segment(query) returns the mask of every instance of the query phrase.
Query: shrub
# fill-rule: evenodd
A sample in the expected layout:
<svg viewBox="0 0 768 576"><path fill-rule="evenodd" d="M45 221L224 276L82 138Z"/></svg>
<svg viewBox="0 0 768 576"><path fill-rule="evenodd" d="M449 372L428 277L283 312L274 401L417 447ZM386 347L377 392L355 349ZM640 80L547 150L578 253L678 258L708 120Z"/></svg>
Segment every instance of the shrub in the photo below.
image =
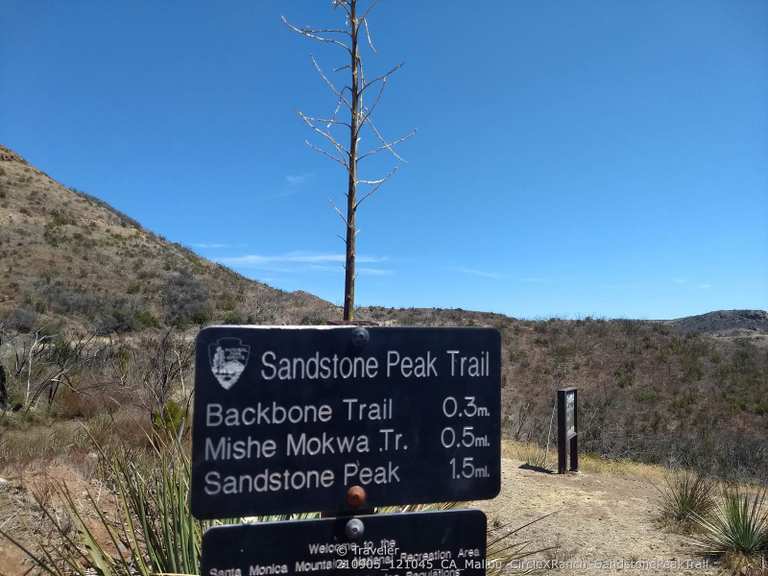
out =
<svg viewBox="0 0 768 576"><path fill-rule="evenodd" d="M75 222L71 215L55 209L50 212L52 218L50 224L54 227L62 226L67 225L73 225Z"/></svg>
<svg viewBox="0 0 768 576"><path fill-rule="evenodd" d="M140 327L147 328L159 328L160 324L158 319L153 315L151 311L144 309L136 312L135 317L136 321L139 323Z"/></svg>
<svg viewBox="0 0 768 576"><path fill-rule="evenodd" d="M227 311L222 321L223 324L230 325L242 325L247 323L247 316L241 312L237 310L231 310Z"/></svg>
<svg viewBox="0 0 768 576"><path fill-rule="evenodd" d="M65 387L59 394L56 402L55 411L55 415L60 418L70 419L79 418L88 419L101 412L103 407L94 395L81 393L69 387Z"/></svg>
<svg viewBox="0 0 768 576"><path fill-rule="evenodd" d="M762 564L768 554L768 504L766 497L768 490L764 488L754 493L738 485L724 487L721 502L714 513L710 515L694 515L694 522L700 533L693 540L705 553L724 558L742 573L748 573L750 569Z"/></svg>
<svg viewBox="0 0 768 576"><path fill-rule="evenodd" d="M92 322L99 335L132 331L147 325L142 322L148 319L140 309L137 298L133 297L125 298L117 296L97 295L82 289L66 286L59 282L48 283L44 280L39 280L34 287L37 292L37 297L46 304L49 309L64 316L76 315L87 319Z"/></svg>
<svg viewBox="0 0 768 576"><path fill-rule="evenodd" d="M38 316L35 311L24 307L19 307L12 311L6 320L7 326L22 333L28 333L34 329L37 324Z"/></svg>
<svg viewBox="0 0 768 576"><path fill-rule="evenodd" d="M211 315L208 290L201 282L193 277L177 274L172 274L169 279L163 291L163 303L165 307L166 323L171 326L184 327L190 324L202 324L208 321Z"/></svg>
<svg viewBox="0 0 768 576"><path fill-rule="evenodd" d="M668 521L679 524L685 528L689 528L695 517L706 517L715 507L714 491L716 486L713 480L699 472L683 470L669 473L665 477L665 484L662 488L656 487L661 496L660 508L662 518Z"/></svg>
<svg viewBox="0 0 768 576"><path fill-rule="evenodd" d="M317 313L311 313L303 317L299 323L301 325L323 325L327 323L325 318L323 318L321 314Z"/></svg>
<svg viewBox="0 0 768 576"><path fill-rule="evenodd" d="M187 416L185 407L173 400L167 400L160 410L153 411L152 416L152 423L155 430L159 433L173 438L179 435L185 425Z"/></svg>
<svg viewBox="0 0 768 576"><path fill-rule="evenodd" d="M655 402L658 396L655 390L651 389L645 389L638 392L635 397L638 402Z"/></svg>

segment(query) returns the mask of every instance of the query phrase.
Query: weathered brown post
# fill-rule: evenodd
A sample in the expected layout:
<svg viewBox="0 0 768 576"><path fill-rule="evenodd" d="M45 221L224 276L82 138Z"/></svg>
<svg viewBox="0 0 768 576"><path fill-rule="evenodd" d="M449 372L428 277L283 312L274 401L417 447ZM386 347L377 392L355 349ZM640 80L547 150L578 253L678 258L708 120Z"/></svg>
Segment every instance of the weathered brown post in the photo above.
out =
<svg viewBox="0 0 768 576"><path fill-rule="evenodd" d="M577 397L577 388L571 387L558 390L557 395L558 419L558 474L565 474L568 469L568 452L570 452L570 471L578 472L578 420Z"/></svg>
<svg viewBox="0 0 768 576"><path fill-rule="evenodd" d="M5 410L8 399L8 396L6 384L6 377L5 370L1 362L0 365L0 410ZM0 339L0 350L2 345L2 339Z"/></svg>

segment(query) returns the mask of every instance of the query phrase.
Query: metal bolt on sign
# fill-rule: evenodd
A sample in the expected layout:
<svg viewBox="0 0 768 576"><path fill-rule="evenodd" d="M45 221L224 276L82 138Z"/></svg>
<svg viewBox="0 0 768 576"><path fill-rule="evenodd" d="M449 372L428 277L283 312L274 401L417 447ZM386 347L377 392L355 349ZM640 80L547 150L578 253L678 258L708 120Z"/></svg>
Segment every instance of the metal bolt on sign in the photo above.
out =
<svg viewBox="0 0 768 576"><path fill-rule="evenodd" d="M370 335L367 329L360 327L354 330L352 335L352 339L353 345L357 350L362 350L368 343L370 339Z"/></svg>
<svg viewBox="0 0 768 576"><path fill-rule="evenodd" d="M363 507L366 503L367 497L366 491L360 485L356 485L349 488L347 492L346 498L346 502L349 507L355 509Z"/></svg>
<svg viewBox="0 0 768 576"><path fill-rule="evenodd" d="M345 533L347 537L353 540L359 539L364 533L365 527L361 519L355 518L351 518L347 523L345 527Z"/></svg>

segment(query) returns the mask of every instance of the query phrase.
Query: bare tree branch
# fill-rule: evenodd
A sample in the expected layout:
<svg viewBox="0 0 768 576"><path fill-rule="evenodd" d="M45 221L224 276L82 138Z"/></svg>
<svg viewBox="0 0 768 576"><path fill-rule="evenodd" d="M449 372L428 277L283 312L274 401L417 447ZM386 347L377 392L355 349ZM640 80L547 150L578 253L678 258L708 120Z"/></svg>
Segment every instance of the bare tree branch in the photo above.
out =
<svg viewBox="0 0 768 576"><path fill-rule="evenodd" d="M358 162L368 157L385 150L389 151L395 158L404 163L408 162L394 151L394 147L416 135L416 130L413 130L407 134L391 142L387 142L376 128L372 121L368 120L368 124L374 132L382 145L372 149L363 154L358 157Z"/></svg>
<svg viewBox="0 0 768 576"><path fill-rule="evenodd" d="M336 88L336 87L326 75L313 55L311 55L311 59L316 70L326 84L333 93L350 108L351 104L347 100L344 95L344 91L348 89L346 86L340 90Z"/></svg>
<svg viewBox="0 0 768 576"><path fill-rule="evenodd" d="M300 28L290 23L285 16L281 16L283 23L290 29L298 34L307 38L326 43L334 44L344 48L347 52L351 54L351 49L345 43L333 38L327 38L318 34L317 31L310 28Z"/></svg>
<svg viewBox="0 0 768 576"><path fill-rule="evenodd" d="M372 39L368 25L367 19L363 17L362 21L366 32L366 37L370 48L374 53L378 53L373 43Z"/></svg>
<svg viewBox="0 0 768 576"><path fill-rule="evenodd" d="M364 22L367 18L367 17L379 2L381 0L372 0L368 7L364 13L361 18Z"/></svg>
<svg viewBox="0 0 768 576"><path fill-rule="evenodd" d="M363 128L376 107L378 105L384 90L387 84L387 79L383 78L380 89L376 96L372 105L363 109L363 116L359 124L358 132Z"/></svg>
<svg viewBox="0 0 768 576"><path fill-rule="evenodd" d="M340 109L343 101L341 98L337 100L337 104L336 107L333 112L331 118L335 120L336 117L339 112ZM330 128L331 124L327 124L325 128ZM351 130L351 125L348 124L348 125Z"/></svg>
<svg viewBox="0 0 768 576"><path fill-rule="evenodd" d="M347 14L347 16L351 16L350 8L347 0L333 0L333 7L335 8L339 6L341 6Z"/></svg>
<svg viewBox="0 0 768 576"><path fill-rule="evenodd" d="M348 128L350 127L350 124L347 122L335 120L335 114L330 118L322 118L310 116L305 116L313 122L324 124L328 127L333 126L344 126Z"/></svg>
<svg viewBox="0 0 768 576"><path fill-rule="evenodd" d="M345 225L346 225L347 221L345 216L342 212L335 204L332 200L328 201L330 202L332 208L340 218Z"/></svg>
<svg viewBox="0 0 768 576"><path fill-rule="evenodd" d="M395 152L394 147L397 144L415 135L416 130L413 130L408 134L392 142L388 142L370 118L369 119L368 123L374 133L380 141L385 149L391 153L395 158L404 163L408 163L405 159Z"/></svg>
<svg viewBox="0 0 768 576"><path fill-rule="evenodd" d="M308 140L305 140L305 144L313 150L321 154L338 163L346 170L348 170L348 165L346 161L338 158L329 153L325 150L315 145Z"/></svg>
<svg viewBox="0 0 768 576"><path fill-rule="evenodd" d="M405 63L402 62L397 65L384 74L364 84L361 90L361 94L370 86L380 81L385 81L393 74L403 67Z"/></svg>
<svg viewBox="0 0 768 576"><path fill-rule="evenodd" d="M337 142L330 132L317 127L310 119L310 118L299 111L298 114L311 129L317 133L321 135L333 145L341 155L349 157L350 153L344 147L344 146Z"/></svg>
<svg viewBox="0 0 768 576"><path fill-rule="evenodd" d="M398 171L399 166L395 166L386 176L377 180L359 181L359 182L367 184L372 184L375 186L365 194L356 202L355 207L356 211L365 200L369 198L378 191L378 189Z"/></svg>

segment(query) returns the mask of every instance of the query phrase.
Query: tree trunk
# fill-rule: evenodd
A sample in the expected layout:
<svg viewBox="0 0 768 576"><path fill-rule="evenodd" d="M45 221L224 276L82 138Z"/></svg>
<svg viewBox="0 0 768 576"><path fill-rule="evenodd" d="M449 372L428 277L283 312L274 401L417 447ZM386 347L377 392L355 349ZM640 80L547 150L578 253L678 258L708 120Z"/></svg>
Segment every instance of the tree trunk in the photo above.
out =
<svg viewBox="0 0 768 576"><path fill-rule="evenodd" d="M356 185L357 163L358 119L360 102L358 36L358 23L356 19L356 0L351 0L350 5L351 49L351 69L352 70L350 136L348 181L347 202L346 227L345 289L344 304L344 321L354 321L355 282L356 230Z"/></svg>

